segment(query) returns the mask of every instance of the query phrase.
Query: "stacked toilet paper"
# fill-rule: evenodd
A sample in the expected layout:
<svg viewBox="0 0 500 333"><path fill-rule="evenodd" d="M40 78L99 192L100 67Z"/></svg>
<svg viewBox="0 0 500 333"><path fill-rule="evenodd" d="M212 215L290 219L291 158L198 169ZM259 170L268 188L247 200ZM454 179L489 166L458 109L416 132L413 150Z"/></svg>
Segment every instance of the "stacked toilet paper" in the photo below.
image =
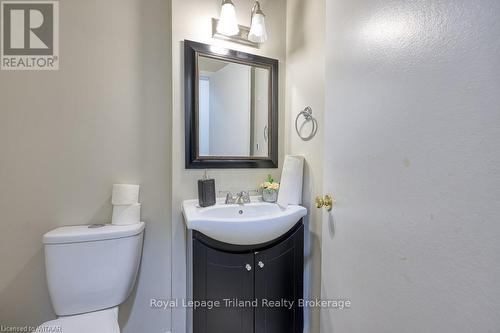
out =
<svg viewBox="0 0 500 333"><path fill-rule="evenodd" d="M138 201L139 197L139 185L125 184L114 184L112 194L112 203L113 207L112 220L112 224L121 225L140 223L140 215L141 205Z"/></svg>

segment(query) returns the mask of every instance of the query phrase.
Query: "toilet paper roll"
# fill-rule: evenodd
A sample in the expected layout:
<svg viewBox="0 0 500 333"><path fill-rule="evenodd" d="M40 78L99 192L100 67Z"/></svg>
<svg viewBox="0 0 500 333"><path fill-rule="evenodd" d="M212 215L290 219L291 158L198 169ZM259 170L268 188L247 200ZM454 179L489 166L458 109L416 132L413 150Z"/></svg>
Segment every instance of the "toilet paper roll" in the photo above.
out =
<svg viewBox="0 0 500 333"><path fill-rule="evenodd" d="M140 218L141 204L134 204L130 205L113 205L112 224L119 225L135 224L140 222Z"/></svg>
<svg viewBox="0 0 500 333"><path fill-rule="evenodd" d="M140 186L131 184L114 184L112 194L112 205L130 205L138 203L139 195L139 190Z"/></svg>

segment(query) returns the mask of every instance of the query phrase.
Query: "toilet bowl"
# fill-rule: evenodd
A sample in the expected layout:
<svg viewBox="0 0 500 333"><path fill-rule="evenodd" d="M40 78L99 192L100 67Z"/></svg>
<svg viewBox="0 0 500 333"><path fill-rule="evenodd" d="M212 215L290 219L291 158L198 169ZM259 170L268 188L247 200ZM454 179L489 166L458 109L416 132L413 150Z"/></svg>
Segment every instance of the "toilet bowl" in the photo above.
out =
<svg viewBox="0 0 500 333"><path fill-rule="evenodd" d="M54 310L58 318L41 324L35 332L88 333L119 333L120 329L118 325L118 306L126 300L134 286L141 258L143 238L144 221L136 224L126 225L110 225L71 226L58 228L47 233L43 237L47 281L49 292Z"/></svg>

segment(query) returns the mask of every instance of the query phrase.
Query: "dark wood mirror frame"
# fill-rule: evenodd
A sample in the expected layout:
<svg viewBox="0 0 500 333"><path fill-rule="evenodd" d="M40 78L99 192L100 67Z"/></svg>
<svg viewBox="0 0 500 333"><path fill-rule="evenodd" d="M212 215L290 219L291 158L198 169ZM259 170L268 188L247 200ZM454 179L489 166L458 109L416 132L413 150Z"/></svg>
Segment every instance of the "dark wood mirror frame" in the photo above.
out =
<svg viewBox="0 0 500 333"><path fill-rule="evenodd" d="M278 60L255 55L233 50L216 47L206 44L185 40L184 45L185 113L185 169L226 168L278 168ZM268 127L269 144L267 157L198 157L198 100L197 96L198 82L198 63L197 59L199 55L247 65L266 68L270 69L270 107Z"/></svg>

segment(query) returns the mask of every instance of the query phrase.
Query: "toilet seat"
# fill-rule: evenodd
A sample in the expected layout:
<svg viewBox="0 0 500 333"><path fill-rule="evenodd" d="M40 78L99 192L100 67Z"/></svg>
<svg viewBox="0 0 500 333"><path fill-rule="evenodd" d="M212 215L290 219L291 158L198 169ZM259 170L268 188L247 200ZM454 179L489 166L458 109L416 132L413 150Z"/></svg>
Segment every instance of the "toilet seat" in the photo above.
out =
<svg viewBox="0 0 500 333"><path fill-rule="evenodd" d="M120 333L120 329L118 325L117 312L117 308L113 308L94 312L77 315L60 317L60 318L46 322L40 325L35 332L41 333L42 332L79 333Z"/></svg>

